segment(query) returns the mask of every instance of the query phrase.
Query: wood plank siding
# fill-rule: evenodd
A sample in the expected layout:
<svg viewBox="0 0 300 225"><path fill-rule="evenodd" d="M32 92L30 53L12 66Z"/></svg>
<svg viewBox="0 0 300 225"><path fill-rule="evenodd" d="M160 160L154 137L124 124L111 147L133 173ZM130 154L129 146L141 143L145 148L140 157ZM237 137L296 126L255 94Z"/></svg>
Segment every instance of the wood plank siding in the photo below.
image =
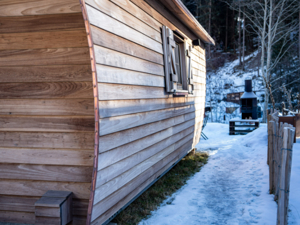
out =
<svg viewBox="0 0 300 225"><path fill-rule="evenodd" d="M109 219L160 175L195 146L199 142L203 119L205 100L205 81L206 77L205 60L205 50L198 46L194 47L191 55L195 88L194 94L183 97L174 97L165 91L163 51L161 29L163 25L179 32L190 42L197 38L189 29L169 12L164 13L154 8L145 1L135 0L85 0L85 7L90 27L95 60L95 69L97 74L98 86L99 114L99 148L97 166L96 182L94 188L93 205L91 213L91 224L101 224ZM157 1L153 0L155 6L161 4Z"/></svg>
<svg viewBox="0 0 300 225"><path fill-rule="evenodd" d="M87 215L93 167L94 151L94 132L95 128L94 109L93 83L88 41L80 4L78 0L2 0L0 4L0 166L0 222L26 223L35 224L35 210L34 203L49 190L71 191L74 193L73 210L74 219L72 224L85 224Z"/></svg>
<svg viewBox="0 0 300 225"><path fill-rule="evenodd" d="M35 202L49 190L66 191L73 192L73 224L87 224L100 225L108 221L121 209L156 180L161 175L194 148L199 141L202 127L205 103L206 73L205 51L203 46L194 46L190 54L194 88L193 94L189 94L176 96L166 92L164 45L166 38L162 38L162 27L166 26L179 34L191 45L192 41L198 38L199 34L164 6L160 0L0 0L0 222L35 224Z"/></svg>

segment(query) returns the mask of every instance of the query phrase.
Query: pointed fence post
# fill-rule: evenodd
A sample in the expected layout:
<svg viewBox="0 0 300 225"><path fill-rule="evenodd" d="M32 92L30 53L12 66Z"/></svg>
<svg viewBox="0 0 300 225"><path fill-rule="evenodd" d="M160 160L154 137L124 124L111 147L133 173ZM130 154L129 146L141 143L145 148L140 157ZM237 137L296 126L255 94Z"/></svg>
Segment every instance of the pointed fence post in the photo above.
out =
<svg viewBox="0 0 300 225"><path fill-rule="evenodd" d="M278 199L279 193L279 189L281 173L281 161L282 153L281 149L283 148L283 135L284 127L286 127L289 125L286 123L283 124L282 122L280 123L279 134L277 149L277 181L275 189L275 193L274 200L276 201Z"/></svg>
<svg viewBox="0 0 300 225"><path fill-rule="evenodd" d="M268 129L269 131L268 138L269 140L269 144L268 148L269 154L269 191L271 195L273 191L273 183L274 185L273 179L274 175L273 166L274 162L273 164L273 142L274 130L275 122L270 120Z"/></svg>
<svg viewBox="0 0 300 225"><path fill-rule="evenodd" d="M275 172L274 189L274 200L276 201L278 198L278 189L279 175L279 171L280 161L279 163L280 157L280 152L281 146L280 148L280 143L282 139L281 137L282 125L284 124L280 123L280 125L277 121L276 125L277 129L276 130L276 138L274 158L274 168Z"/></svg>
<svg viewBox="0 0 300 225"><path fill-rule="evenodd" d="M272 193L276 192L275 191L277 176L277 165L276 161L277 149L277 144L278 134L277 136L278 128L278 123L275 121L274 120L272 129L273 127L272 134L273 132L272 139L272 144L273 150L272 148L273 155L271 164L272 168L272 173L273 171L272 177L273 175L272 189Z"/></svg>
<svg viewBox="0 0 300 225"><path fill-rule="evenodd" d="M280 172L279 191L278 200L277 221L277 225L287 225L287 218L288 208L289 198L290 180L292 157L293 139L294 141L295 130L293 129L288 126L283 129L283 147L281 150L281 163Z"/></svg>
<svg viewBox="0 0 300 225"><path fill-rule="evenodd" d="M278 200L277 217L277 225L284 225L284 220L285 204L284 206L285 198L284 200L285 192L285 172L287 155L287 151L283 150L283 149L287 149L288 145L288 134L289 128L285 127L283 133L283 146L282 150L280 151L282 152L281 157L280 179L279 190Z"/></svg>
<svg viewBox="0 0 300 225"><path fill-rule="evenodd" d="M285 210L284 224L287 225L288 223L288 211L289 201L290 183L291 172L292 160L292 156L293 152L292 152L294 140L295 132L295 130L291 124L290 126L288 139L287 152L287 159L285 177L286 175L285 188L286 186L285 195Z"/></svg>

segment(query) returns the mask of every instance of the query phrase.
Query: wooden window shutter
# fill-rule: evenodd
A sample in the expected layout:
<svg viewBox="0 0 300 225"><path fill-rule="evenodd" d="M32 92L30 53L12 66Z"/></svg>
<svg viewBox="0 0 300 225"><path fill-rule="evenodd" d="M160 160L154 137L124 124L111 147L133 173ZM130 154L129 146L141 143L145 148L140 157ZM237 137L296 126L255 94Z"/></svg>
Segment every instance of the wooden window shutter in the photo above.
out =
<svg viewBox="0 0 300 225"><path fill-rule="evenodd" d="M185 42L186 58L186 66L187 76L188 90L189 94L193 94L194 86L193 80L192 65L192 56L191 58L192 47L189 43Z"/></svg>
<svg viewBox="0 0 300 225"><path fill-rule="evenodd" d="M173 31L165 26L162 27L163 44L165 72L166 90L168 92L175 93L177 90L178 75L175 60L175 50L176 44L174 40L174 36Z"/></svg>

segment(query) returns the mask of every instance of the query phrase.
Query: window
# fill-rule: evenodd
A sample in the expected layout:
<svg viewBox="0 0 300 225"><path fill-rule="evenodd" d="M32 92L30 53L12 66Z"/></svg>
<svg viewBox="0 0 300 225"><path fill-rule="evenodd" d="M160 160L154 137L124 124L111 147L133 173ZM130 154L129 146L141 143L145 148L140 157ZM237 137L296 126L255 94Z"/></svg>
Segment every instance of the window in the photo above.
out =
<svg viewBox="0 0 300 225"><path fill-rule="evenodd" d="M165 71L166 91L175 95L185 95L192 94L194 89L192 72L191 67L191 55L192 47L185 38L181 37L181 35L174 32L170 29L164 26L163 27L162 31L163 41L164 59Z"/></svg>
<svg viewBox="0 0 300 225"><path fill-rule="evenodd" d="M182 79L181 66L180 51L180 47L179 43L176 42L175 53L175 58L176 66L178 74L178 84L182 84Z"/></svg>

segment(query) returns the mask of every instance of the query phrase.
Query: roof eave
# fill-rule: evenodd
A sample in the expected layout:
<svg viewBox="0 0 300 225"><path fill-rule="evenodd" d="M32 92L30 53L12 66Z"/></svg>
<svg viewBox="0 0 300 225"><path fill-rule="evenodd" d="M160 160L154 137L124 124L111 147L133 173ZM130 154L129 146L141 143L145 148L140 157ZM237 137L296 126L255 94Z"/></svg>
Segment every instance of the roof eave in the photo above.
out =
<svg viewBox="0 0 300 225"><path fill-rule="evenodd" d="M202 26L181 1L182 0L158 0L164 5L182 22L198 37L205 43L215 45L215 41L213 39Z"/></svg>

